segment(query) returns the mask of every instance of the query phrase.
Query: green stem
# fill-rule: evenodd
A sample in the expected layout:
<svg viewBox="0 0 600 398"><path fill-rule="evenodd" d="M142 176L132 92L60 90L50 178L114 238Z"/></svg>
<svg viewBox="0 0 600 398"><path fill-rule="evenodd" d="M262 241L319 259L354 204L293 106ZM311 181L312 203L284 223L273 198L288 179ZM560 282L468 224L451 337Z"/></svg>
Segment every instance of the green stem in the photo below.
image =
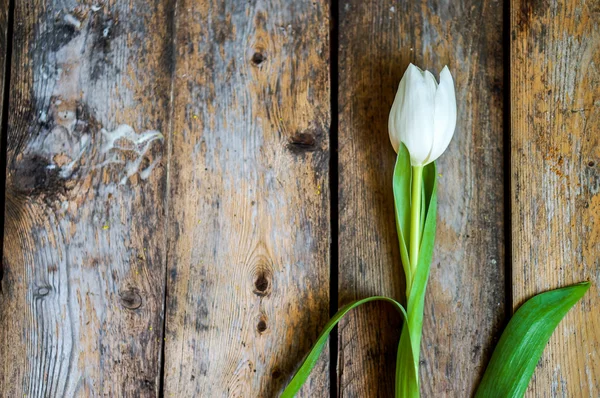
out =
<svg viewBox="0 0 600 398"><path fill-rule="evenodd" d="M409 251L411 274L415 276L418 261L420 242L421 208L422 182L423 166L412 166L412 190L411 201L410 240L410 247Z"/></svg>

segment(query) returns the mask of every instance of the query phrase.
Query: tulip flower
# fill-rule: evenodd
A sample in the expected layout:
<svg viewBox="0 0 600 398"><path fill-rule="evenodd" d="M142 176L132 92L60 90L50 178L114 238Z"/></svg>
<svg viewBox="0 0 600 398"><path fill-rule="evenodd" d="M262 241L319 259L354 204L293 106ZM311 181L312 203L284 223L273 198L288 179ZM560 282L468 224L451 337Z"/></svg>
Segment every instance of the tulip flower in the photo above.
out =
<svg viewBox="0 0 600 398"><path fill-rule="evenodd" d="M428 180L430 187L435 185L435 161L447 149L455 130L457 111L453 79L448 68L444 67L441 73L439 85L431 73L410 64L401 80L389 117L389 134L392 145L398 154L396 170L402 175L394 175L397 214L404 214L409 211L408 225L403 224L400 216L399 230L403 265L406 277L408 310L408 320L403 327L399 351L398 364L402 364L397 375L397 396L415 398L419 396L418 378L423 305L427 278L417 276L429 272L429 260L420 259L430 257L421 252L423 243L432 248L435 234L435 192L428 199L424 195L424 180ZM432 217L431 226L423 228L423 220ZM429 210L424 214L420 214L429 205ZM398 183L403 178L408 184ZM427 165L428 170L424 175L424 170ZM398 166L404 163L406 168Z"/></svg>
<svg viewBox="0 0 600 398"><path fill-rule="evenodd" d="M441 72L439 85L433 75L428 71L424 71L411 63L401 80L390 114L388 127L390 139L395 151L398 152L400 142L404 143L409 152L412 166L424 166L436 160L447 149L455 130L457 112L454 86L452 76L446 65Z"/></svg>
<svg viewBox="0 0 600 398"><path fill-rule="evenodd" d="M412 206L410 244L411 270L413 274L418 260L418 252L421 191L422 171L424 166L435 161L447 148L454 133L456 122L456 100L453 79L447 65L440 74L440 84L429 71L424 71L411 63L408 67L400 82L398 90L390 112L388 126L390 139L395 151L399 151L400 142L404 144L408 150L410 157L410 162L413 167L413 186L411 202L418 205Z"/></svg>

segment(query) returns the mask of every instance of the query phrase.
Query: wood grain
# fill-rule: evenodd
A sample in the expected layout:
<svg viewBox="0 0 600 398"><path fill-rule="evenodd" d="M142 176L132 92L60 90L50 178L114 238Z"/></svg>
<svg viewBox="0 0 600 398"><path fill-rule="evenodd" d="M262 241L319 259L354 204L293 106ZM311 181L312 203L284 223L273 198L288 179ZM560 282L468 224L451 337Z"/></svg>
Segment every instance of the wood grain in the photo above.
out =
<svg viewBox="0 0 600 398"><path fill-rule="evenodd" d="M163 140L158 132L168 128L169 71L166 12L170 5L166 1L106 2L99 6L71 1L16 1L8 131L6 210L3 265L4 269L0 299L0 395L9 397L86 396L157 396L159 384L165 266L165 175L162 164Z"/></svg>
<svg viewBox="0 0 600 398"><path fill-rule="evenodd" d="M586 280L592 281L592 286L581 302L572 309L558 327L545 350L526 395L530 397L595 397L600 396L600 292L597 287L600 282L600 63L600 3L574 0L513 1L511 5L511 142L513 289L515 307L536 293Z"/></svg>
<svg viewBox="0 0 600 398"><path fill-rule="evenodd" d="M0 94L0 121L5 120L2 118L4 109L3 105L5 89L5 82L6 60L8 53L8 44L7 40L9 17L9 0L0 0Z"/></svg>
<svg viewBox="0 0 600 398"><path fill-rule="evenodd" d="M330 122L328 2L324 1L269 2L178 0L175 12L175 71L173 89L173 126L169 183L170 207L168 233L169 251L165 364L165 396L232 397L270 397L280 392L311 347L329 317L329 126ZM328 360L325 353L301 396L327 396L329 392Z"/></svg>
<svg viewBox="0 0 600 398"><path fill-rule="evenodd" d="M490 355L505 315L503 152L503 88L502 1L446 1L389 2L351 0L340 3L339 100L339 210L340 214L339 257L340 305L353 299L375 294L387 294L404 301L404 284L395 230L391 181L395 155L388 138L387 126L388 114L400 79L409 61L438 73L448 63L455 79L458 108L458 123L454 139L447 152L439 161L439 209L436 246L426 301L421 366L422 393L424 397L469 396L474 390ZM371 306L358 311L340 326L338 368L339 396L381 397L393 395L395 359L400 323L392 308Z"/></svg>

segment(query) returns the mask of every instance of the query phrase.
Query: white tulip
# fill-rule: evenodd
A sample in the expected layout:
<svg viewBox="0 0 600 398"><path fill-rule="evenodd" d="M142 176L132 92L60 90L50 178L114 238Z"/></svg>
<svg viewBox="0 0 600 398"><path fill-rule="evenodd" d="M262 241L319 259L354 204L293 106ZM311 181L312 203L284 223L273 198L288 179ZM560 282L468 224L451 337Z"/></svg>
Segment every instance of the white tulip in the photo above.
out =
<svg viewBox="0 0 600 398"><path fill-rule="evenodd" d="M457 110L453 78L447 66L440 72L440 85L429 71L423 71L411 63L401 80L389 117L389 131L390 139L395 151L398 152L400 142L405 144L409 152L412 166L423 166L436 160L447 149L455 130Z"/></svg>

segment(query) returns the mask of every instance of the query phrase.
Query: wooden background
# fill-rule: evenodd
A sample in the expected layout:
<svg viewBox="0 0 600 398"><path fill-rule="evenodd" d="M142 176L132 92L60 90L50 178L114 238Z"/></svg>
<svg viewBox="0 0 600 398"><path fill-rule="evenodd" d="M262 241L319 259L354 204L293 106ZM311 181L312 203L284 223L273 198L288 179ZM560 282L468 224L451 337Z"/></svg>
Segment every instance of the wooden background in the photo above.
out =
<svg viewBox="0 0 600 398"><path fill-rule="evenodd" d="M0 397L142 396L147 397L269 397L279 395L334 309L354 299L382 293L402 300L404 286L394 226L391 180L394 156L387 134L387 117L400 79L409 61L438 73L446 63L455 76L459 123L448 151L438 162L440 191L436 249L425 306L421 370L423 397L464 397L473 394L499 335L513 311L532 294L583 280L592 281L592 288L559 326L536 369L527 397L600 397L600 87L600 2L593 0L456 0L223 1L160 0L104 1L0 0L0 104L6 177L0 313ZM389 306L373 304L358 310L342 321L300 396L392 397L396 347L401 321Z"/></svg>

